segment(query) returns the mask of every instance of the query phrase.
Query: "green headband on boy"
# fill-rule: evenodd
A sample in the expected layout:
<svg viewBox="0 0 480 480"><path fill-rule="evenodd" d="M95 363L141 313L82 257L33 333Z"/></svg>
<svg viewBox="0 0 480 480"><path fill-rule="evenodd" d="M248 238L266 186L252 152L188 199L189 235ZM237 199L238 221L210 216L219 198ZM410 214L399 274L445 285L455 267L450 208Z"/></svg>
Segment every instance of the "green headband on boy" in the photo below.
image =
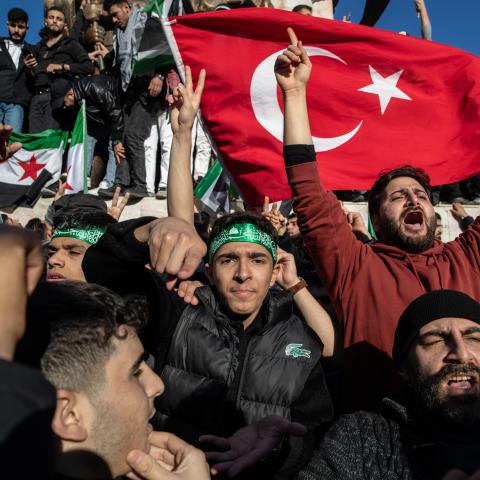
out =
<svg viewBox="0 0 480 480"><path fill-rule="evenodd" d="M61 228L55 229L53 233L52 238L63 237L68 237L75 238L82 241L86 242L92 245L96 244L103 235L106 230L105 228L95 227L89 227L84 229L76 228Z"/></svg>
<svg viewBox="0 0 480 480"><path fill-rule="evenodd" d="M219 233L213 240L210 245L209 252L209 263L211 263L218 250L225 244L233 242L246 242L259 244L265 248L270 254L275 265L277 258L277 246L271 236L253 224L249 223L240 223L231 225Z"/></svg>

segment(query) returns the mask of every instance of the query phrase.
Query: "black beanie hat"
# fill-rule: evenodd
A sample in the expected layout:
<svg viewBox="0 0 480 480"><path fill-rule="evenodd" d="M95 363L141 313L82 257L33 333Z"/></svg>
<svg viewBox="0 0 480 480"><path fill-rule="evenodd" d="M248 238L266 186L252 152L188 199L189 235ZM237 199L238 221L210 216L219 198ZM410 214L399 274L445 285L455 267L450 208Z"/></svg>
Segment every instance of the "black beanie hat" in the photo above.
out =
<svg viewBox="0 0 480 480"><path fill-rule="evenodd" d="M454 317L467 319L480 324L480 304L467 295L458 291L448 290L439 290L429 292L419 297L410 303L401 316L395 332L395 336L392 355L395 364L399 369L410 346L417 336L420 329L427 324L438 319L448 317Z"/></svg>

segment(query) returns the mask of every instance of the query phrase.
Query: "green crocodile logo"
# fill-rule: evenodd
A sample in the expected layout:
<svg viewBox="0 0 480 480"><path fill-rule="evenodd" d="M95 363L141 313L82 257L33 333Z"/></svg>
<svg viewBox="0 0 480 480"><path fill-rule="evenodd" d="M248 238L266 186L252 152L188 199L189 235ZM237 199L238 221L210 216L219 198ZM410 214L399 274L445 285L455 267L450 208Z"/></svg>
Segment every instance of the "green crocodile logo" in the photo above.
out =
<svg viewBox="0 0 480 480"><path fill-rule="evenodd" d="M291 356L295 358L304 357L309 359L311 355L311 351L304 348L302 348L303 344L293 343L292 344L288 344L285 349L285 352L286 356Z"/></svg>

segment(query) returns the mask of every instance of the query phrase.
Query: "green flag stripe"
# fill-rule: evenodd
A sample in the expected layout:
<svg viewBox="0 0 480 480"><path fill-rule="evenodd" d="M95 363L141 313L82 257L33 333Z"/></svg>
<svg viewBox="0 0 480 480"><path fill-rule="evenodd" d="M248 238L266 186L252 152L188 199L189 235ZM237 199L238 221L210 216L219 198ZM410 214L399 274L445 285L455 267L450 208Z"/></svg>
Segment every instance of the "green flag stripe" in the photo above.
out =
<svg viewBox="0 0 480 480"><path fill-rule="evenodd" d="M172 55L160 55L153 57L149 58L145 58L141 60L133 60L133 71L138 74L153 70L156 67L172 65L174 62Z"/></svg>
<svg viewBox="0 0 480 480"><path fill-rule="evenodd" d="M222 172L222 166L218 160L216 160L207 172L204 178L199 182L194 191L194 193L197 197L202 198L205 194L212 186L218 179Z"/></svg>
<svg viewBox="0 0 480 480"><path fill-rule="evenodd" d="M59 148L62 142L65 142L68 136L68 132L63 132L60 130L47 130L43 132L32 134L12 133L10 139L10 143L17 142L21 142L23 145L23 150L32 151L43 149L54 149Z"/></svg>
<svg viewBox="0 0 480 480"><path fill-rule="evenodd" d="M84 139L84 113L83 108L80 108L79 112L76 119L72 133L70 148L77 144L83 143Z"/></svg>

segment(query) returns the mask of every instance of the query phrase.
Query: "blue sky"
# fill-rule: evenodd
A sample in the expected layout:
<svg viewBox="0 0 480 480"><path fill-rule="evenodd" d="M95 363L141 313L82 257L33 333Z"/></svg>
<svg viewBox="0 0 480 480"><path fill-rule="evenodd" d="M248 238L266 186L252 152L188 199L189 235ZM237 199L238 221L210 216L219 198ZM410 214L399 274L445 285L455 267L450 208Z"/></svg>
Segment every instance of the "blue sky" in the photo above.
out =
<svg viewBox="0 0 480 480"><path fill-rule="evenodd" d="M433 28L433 40L463 49L480 56L480 36L478 26L480 15L480 2L476 0L468 0L453 2L449 0L426 0ZM383 16L376 26L388 30L397 31L406 30L412 35L419 35L419 28L418 21L412 0L391 0ZM5 23L6 15L9 9L15 6L19 6L27 11L30 16L30 29L27 37L30 42L38 42L38 32L42 25L42 16L43 0L1 0L0 15L0 35L7 35ZM352 12L352 21L358 22L362 16L364 0L340 0L336 14L336 18L342 18L347 12Z"/></svg>

